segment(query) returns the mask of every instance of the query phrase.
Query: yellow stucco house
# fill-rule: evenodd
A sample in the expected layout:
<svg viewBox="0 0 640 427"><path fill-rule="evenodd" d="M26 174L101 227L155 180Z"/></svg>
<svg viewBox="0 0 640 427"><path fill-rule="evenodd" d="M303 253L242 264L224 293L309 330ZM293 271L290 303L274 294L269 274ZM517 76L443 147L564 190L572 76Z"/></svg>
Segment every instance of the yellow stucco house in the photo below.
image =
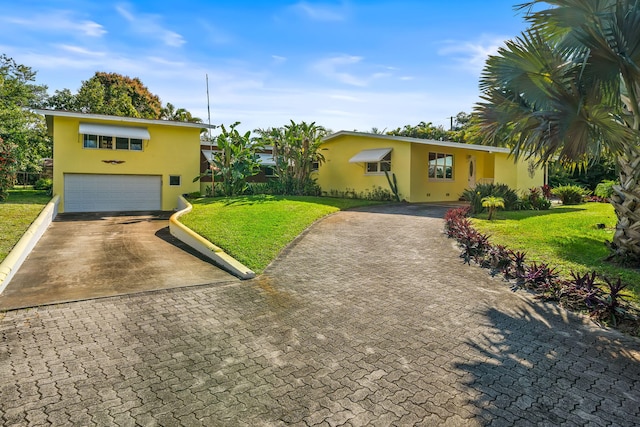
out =
<svg viewBox="0 0 640 427"><path fill-rule="evenodd" d="M378 187L389 189L385 171L395 175L401 199L410 202L430 202L457 201L465 188L472 188L479 183L502 183L521 192L545 184L545 170L526 160L514 161L508 149L460 143L345 131L340 131L325 138L321 148L325 161L319 168L317 181L325 194L344 192L348 189L357 193L364 193Z"/></svg>
<svg viewBox="0 0 640 427"><path fill-rule="evenodd" d="M200 172L200 130L208 125L203 124L134 118L51 110L35 110L45 116L49 133L53 139L53 194L61 196L59 212L144 211L164 210L169 211L178 208L178 195L199 191L201 183L192 181Z"/></svg>

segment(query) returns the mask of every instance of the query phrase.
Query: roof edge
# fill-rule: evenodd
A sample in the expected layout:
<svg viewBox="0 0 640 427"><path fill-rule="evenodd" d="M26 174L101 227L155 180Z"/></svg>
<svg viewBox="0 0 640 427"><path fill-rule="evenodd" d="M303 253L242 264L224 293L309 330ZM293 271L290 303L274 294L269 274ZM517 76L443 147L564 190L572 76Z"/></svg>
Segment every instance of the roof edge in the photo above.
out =
<svg viewBox="0 0 640 427"><path fill-rule="evenodd" d="M115 121L118 122L143 124L152 125L161 125L182 127L201 128L213 129L216 126L203 123L196 123L165 120L127 117L89 113L85 113L62 110L38 109L34 109L31 111L45 116L58 117L66 117L90 120Z"/></svg>
<svg viewBox="0 0 640 427"><path fill-rule="evenodd" d="M383 140L394 141L399 141L406 142L455 148L464 148L472 150L490 152L511 153L510 149L502 147L497 147L463 143L448 141L440 141L436 140L406 137L382 134L375 134L363 132L349 131L341 130L341 131L334 133L323 138L323 142L328 142L333 140L342 136L352 136L369 137Z"/></svg>

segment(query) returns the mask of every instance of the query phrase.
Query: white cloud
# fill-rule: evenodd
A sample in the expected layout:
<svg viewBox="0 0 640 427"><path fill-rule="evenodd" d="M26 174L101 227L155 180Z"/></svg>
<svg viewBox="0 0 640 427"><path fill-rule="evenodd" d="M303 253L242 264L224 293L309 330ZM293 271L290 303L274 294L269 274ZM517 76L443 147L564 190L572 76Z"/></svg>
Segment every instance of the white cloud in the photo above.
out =
<svg viewBox="0 0 640 427"><path fill-rule="evenodd" d="M293 10L313 20L320 21L342 21L346 19L347 14L346 7L342 5L338 7L329 5L319 4L311 4L305 1L301 1L292 6Z"/></svg>
<svg viewBox="0 0 640 427"><path fill-rule="evenodd" d="M489 36L483 35L478 40L470 41L454 41L450 40L443 42L443 46L438 51L438 55L452 57L459 67L467 71L478 75L484 66L489 55L495 54L500 46L502 46L508 37L502 36Z"/></svg>
<svg viewBox="0 0 640 427"><path fill-rule="evenodd" d="M271 57L273 60L273 64L278 65L283 63L287 61L287 58L282 56L276 55L271 55Z"/></svg>
<svg viewBox="0 0 640 427"><path fill-rule="evenodd" d="M83 56L98 57L102 57L106 56L106 52L89 50L83 47L71 45L60 44L55 46L59 48L59 49L75 54Z"/></svg>
<svg viewBox="0 0 640 427"><path fill-rule="evenodd" d="M365 87L370 85L374 80L392 76L387 72L373 72L363 69L372 68L363 63L363 58L359 56L342 55L326 58L318 61L313 65L313 69L327 78L352 86ZM356 74L355 68L361 69L360 75Z"/></svg>
<svg viewBox="0 0 640 427"><path fill-rule="evenodd" d="M93 21L76 19L70 11L54 11L45 15L34 15L26 18L6 16L0 20L10 24L16 25L39 31L52 31L78 34L89 37L100 37L107 33L103 26Z"/></svg>
<svg viewBox="0 0 640 427"><path fill-rule="evenodd" d="M138 16L131 11L129 4L120 4L115 7L117 12L126 20L130 22L132 30L144 35L159 38L165 45L173 47L180 47L187 42L183 37L183 36L173 31L166 29L158 22L161 17L157 15L143 14Z"/></svg>

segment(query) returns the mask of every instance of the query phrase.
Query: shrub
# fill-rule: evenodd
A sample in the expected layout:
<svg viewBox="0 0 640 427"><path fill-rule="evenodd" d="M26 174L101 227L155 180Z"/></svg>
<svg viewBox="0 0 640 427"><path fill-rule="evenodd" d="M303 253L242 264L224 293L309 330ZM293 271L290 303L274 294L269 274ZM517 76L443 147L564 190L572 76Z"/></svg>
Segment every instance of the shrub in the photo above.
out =
<svg viewBox="0 0 640 427"><path fill-rule="evenodd" d="M613 193L613 186L617 183L612 180L602 180L596 187L594 191L594 195L598 197L603 199L607 199L611 197Z"/></svg>
<svg viewBox="0 0 640 427"><path fill-rule="evenodd" d="M343 191L336 190L332 189L328 194L325 192L323 194L333 197L347 198L368 200L377 201L394 201L396 200L395 196L389 189L385 189L379 186L375 187L375 186L370 189L368 189L362 192L357 192L353 189L347 188Z"/></svg>
<svg viewBox="0 0 640 427"><path fill-rule="evenodd" d="M551 204L546 195L545 189L541 187L542 188L532 187L519 201L518 209L525 210L547 210L550 208Z"/></svg>
<svg viewBox="0 0 640 427"><path fill-rule="evenodd" d="M555 196L559 197L564 205L572 205L582 203L584 196L588 195L589 191L579 186L575 185L564 185L553 189L552 192Z"/></svg>
<svg viewBox="0 0 640 427"><path fill-rule="evenodd" d="M518 199L517 193L505 184L478 184L474 189L465 189L461 196L463 200L470 202L472 210L472 213L479 213L483 211L482 199L486 197L498 197L504 199L504 210L513 210L517 207Z"/></svg>
<svg viewBox="0 0 640 427"><path fill-rule="evenodd" d="M51 190L52 186L52 179L48 178L41 178L36 181L34 185L34 189L39 190Z"/></svg>
<svg viewBox="0 0 640 427"><path fill-rule="evenodd" d="M489 268L493 276L501 272L505 279L512 282L512 289L527 288L537 293L539 299L557 301L563 306L572 310L585 311L595 320L616 325L623 319L637 320L640 316L637 309L625 300L627 297L623 292L628 285L617 279L616 281L603 277L604 283L596 281L598 277L596 272L580 274L571 271L571 278L560 280L556 269L545 263L526 263L526 253L512 251L501 245L492 245L487 236L474 229L469 219L470 207L449 209L445 215L445 232L448 237L455 238L462 249L461 257L468 265L472 260L483 268Z"/></svg>

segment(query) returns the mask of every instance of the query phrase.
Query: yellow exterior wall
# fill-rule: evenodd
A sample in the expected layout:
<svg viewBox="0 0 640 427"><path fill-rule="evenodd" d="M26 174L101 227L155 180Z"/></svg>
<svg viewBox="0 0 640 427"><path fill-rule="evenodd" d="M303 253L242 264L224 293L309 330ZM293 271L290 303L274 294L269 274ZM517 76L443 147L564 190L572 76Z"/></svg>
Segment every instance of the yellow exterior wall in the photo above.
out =
<svg viewBox="0 0 640 427"><path fill-rule="evenodd" d="M64 173L98 174L153 175L162 177L161 204L162 210L176 210L179 195L200 190L200 183L191 181L199 175L200 129L193 127L185 127L157 124L125 123L117 121L86 119L56 116L53 120L53 156L54 160L53 193L61 196L60 212L64 212ZM82 137L79 133L79 125L81 121L85 123L96 123L123 126L146 127L150 135L150 140L144 141L142 151L92 149L84 149ZM169 186L169 175L181 175L181 186ZM125 162L120 164L107 164L102 160L120 160Z"/></svg>
<svg viewBox="0 0 640 427"><path fill-rule="evenodd" d="M513 157L503 153L496 154L495 165L495 183L501 183L505 184L521 193L525 192L532 187L539 187L544 185L544 169L540 167L535 168L533 176L529 175L529 161L522 159L515 162Z"/></svg>
<svg viewBox="0 0 640 427"><path fill-rule="evenodd" d="M387 190L389 186L384 175L366 175L363 163L349 163L349 159L361 151L367 149L392 148L391 171L396 174L401 199L411 202L428 202L457 201L465 189L469 187L469 167L470 155L476 158L476 184L487 178L489 182L504 183L521 192L535 186L543 186L544 174L542 168L536 169L534 176L530 178L527 161L514 162L508 153L486 151L461 147L451 147L363 135L344 134L325 142L322 147L326 162L320 167L318 181L323 193L329 195L344 192L348 189L358 193L368 192L377 187ZM454 158L453 180L437 180L428 178L428 160L429 152L452 154Z"/></svg>
<svg viewBox="0 0 640 427"><path fill-rule="evenodd" d="M476 156L476 170L477 180L483 177L482 175L485 168L485 153L464 149L414 143L412 152L413 156L412 163L412 202L455 201L459 200L462 193L468 186L469 155ZM454 155L453 180L432 179L428 177L428 157L430 152L439 153L450 154Z"/></svg>
<svg viewBox="0 0 640 427"><path fill-rule="evenodd" d="M360 193L370 192L378 187L391 191L385 174L365 174L364 163L349 163L349 159L365 149L371 149L392 148L391 155L391 173L395 173L401 198L410 201L411 187L410 167L411 155L411 144L396 141L375 139L359 136L352 136L348 135L325 143L321 147L321 152L325 158L325 162L319 168L317 181L325 195L331 195L332 191L340 193L350 190Z"/></svg>
<svg viewBox="0 0 640 427"><path fill-rule="evenodd" d="M521 192L525 192L533 187L539 187L544 185L544 168L540 167L532 168L530 160L524 160L522 159L518 161L516 171L517 169L517 189ZM530 170L534 170L533 176L530 175Z"/></svg>

